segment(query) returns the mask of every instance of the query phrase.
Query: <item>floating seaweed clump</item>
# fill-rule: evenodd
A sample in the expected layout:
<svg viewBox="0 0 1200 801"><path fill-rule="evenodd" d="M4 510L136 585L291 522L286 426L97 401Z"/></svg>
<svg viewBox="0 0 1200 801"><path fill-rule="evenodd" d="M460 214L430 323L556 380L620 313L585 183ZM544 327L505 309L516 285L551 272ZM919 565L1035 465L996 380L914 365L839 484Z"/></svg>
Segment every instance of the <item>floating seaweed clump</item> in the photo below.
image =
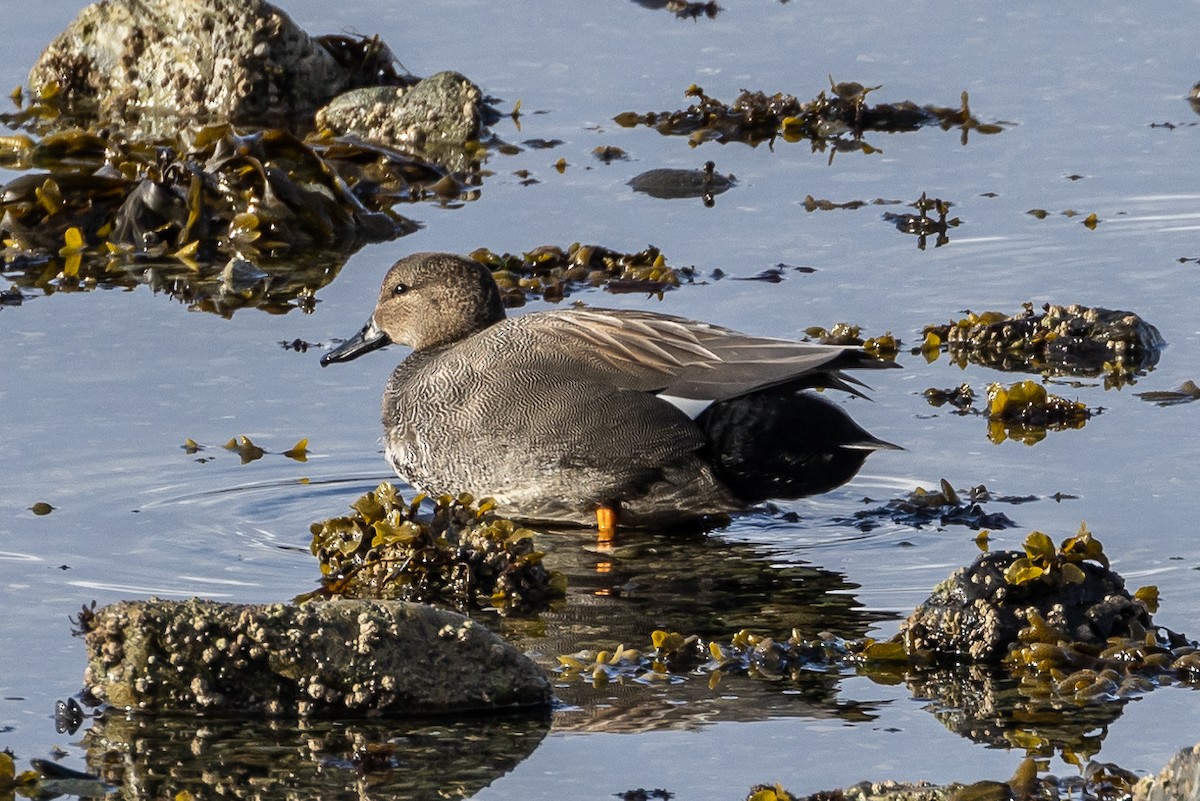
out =
<svg viewBox="0 0 1200 801"><path fill-rule="evenodd" d="M827 329L820 326L811 326L805 329L806 338L819 344L845 346L864 346L864 341L861 337L861 326L840 322Z"/></svg>
<svg viewBox="0 0 1200 801"><path fill-rule="evenodd" d="M806 638L794 628L789 638L777 639L743 630L733 635L727 643L705 640L699 636L659 630L652 633L650 649L644 650L619 646L612 650L585 650L558 657L557 673L564 680L585 680L599 686L607 683L631 681L647 684L660 682L679 683L696 676L706 676L714 688L725 674L738 674L766 680L797 679L811 671L842 673L864 672L894 674L894 662L907 660L902 648L879 643L869 639L849 641L824 632L813 638Z"/></svg>
<svg viewBox="0 0 1200 801"><path fill-rule="evenodd" d="M611 293L641 292L661 295L664 291L679 286L682 279L690 280L694 274L691 268L678 269L668 266L665 258L658 248L651 246L637 253L622 253L599 246L574 243L565 249L552 245L542 246L518 255L506 253L498 255L485 248L471 252L471 257L490 268L503 296L505 304L511 307L523 305L528 296L538 296L550 302L560 301L579 288L602 286Z"/></svg>
<svg viewBox="0 0 1200 801"><path fill-rule="evenodd" d="M899 205L904 202L900 200L889 200L881 198L877 198L871 201L859 200L836 202L825 199L819 199L807 194L804 201L805 212L826 211L840 209L855 210L868 205Z"/></svg>
<svg viewBox="0 0 1200 801"><path fill-rule="evenodd" d="M1134 394L1145 401L1151 402L1161 406L1169 406L1192 402L1200 399L1200 386L1190 379L1183 382L1176 390L1158 391L1149 391Z"/></svg>
<svg viewBox="0 0 1200 801"><path fill-rule="evenodd" d="M998 383L990 384L987 391L988 407L988 439L997 444L1011 438L1030 446L1044 439L1049 430L1081 429L1094 412L1080 402L1067 400L1059 396L1048 393L1044 386L1031 380L1024 380L1006 387Z"/></svg>
<svg viewBox="0 0 1200 801"><path fill-rule="evenodd" d="M923 191L920 198L911 205L918 210L916 214L906 213L900 214L885 212L882 216L884 221L892 223L900 231L918 237L918 248L925 251L928 238L934 237L934 247L941 247L949 242L948 231L962 224L958 217L947 219L948 213L953 204L938 198L929 199ZM935 213L936 217L929 216L931 211Z"/></svg>
<svg viewBox="0 0 1200 801"><path fill-rule="evenodd" d="M1080 775L1060 777L1053 775L1038 776L1038 760L1027 756L1007 781L983 780L968 784L954 783L938 785L927 782L903 782L892 780L859 783L845 788L820 791L807 796L794 795L779 784L760 784L752 787L745 801L948 801L1009 801L1013 799L1038 799L1042 801L1075 801L1082 798L1091 801L1125 801L1136 796L1134 789L1139 780L1138 774L1113 764L1093 761L1079 762Z"/></svg>
<svg viewBox="0 0 1200 801"><path fill-rule="evenodd" d="M1006 387L998 382L988 385L986 394L987 406L982 410L974 409L975 391L966 383L954 388L929 388L922 394L931 406L938 407L948 405L953 407L953 413L960 415L981 414L988 419L987 437L996 445L1010 438L1030 446L1044 439L1049 431L1081 428L1096 412L1081 403L1050 394L1042 384L1026 379Z"/></svg>
<svg viewBox="0 0 1200 801"><path fill-rule="evenodd" d="M972 409L976 395L967 382L956 387L942 389L936 388L925 389L923 395L931 406L938 407L948 405L953 406L957 414L966 414Z"/></svg>
<svg viewBox="0 0 1200 801"><path fill-rule="evenodd" d="M323 579L320 594L353 598L375 598L444 603L461 608L489 605L506 612L536 608L565 595L565 581L561 574L549 572L542 563L542 554L533 548L533 532L492 514L489 499L477 503L468 495L438 498L431 520L417 516L423 495L406 504L393 485L386 481L351 504L354 514L313 523L311 551L318 558Z"/></svg>
<svg viewBox="0 0 1200 801"><path fill-rule="evenodd" d="M816 675L836 677L856 675L889 685L907 683L915 697L929 700L942 722L971 739L1046 757L1061 749L1064 759L1082 765L1096 749L1096 731L1120 714L1126 699L1172 682L1200 686L1200 650L1195 642L1152 624L1157 597L1154 587L1128 594L1122 578L1106 566L1107 556L1085 526L1056 547L1045 534L1031 533L1023 550L986 553L939 584L890 640L844 639L823 631L811 636L793 628L790 636L775 638L743 630L726 639L709 640L680 632L654 631L647 646L580 651L558 657L555 669L561 681L578 681L601 687L613 683L650 685L705 680L712 690L732 675L776 683L804 682Z"/></svg>
<svg viewBox="0 0 1200 801"><path fill-rule="evenodd" d="M928 526L963 525L973 530L986 529L1005 529L1016 525L1008 516L1000 512L986 512L981 505L996 498L982 485L968 489L965 499L947 480L942 479L938 490L927 490L920 486L904 497L888 501L884 506L857 512L850 519L838 518L835 522L848 523L863 531L871 531L885 520L919 529Z"/></svg>
<svg viewBox="0 0 1200 801"><path fill-rule="evenodd" d="M868 105L865 96L881 87L865 87L854 82L834 83L831 76L831 95L822 90L812 101L802 102L791 94L743 90L733 102L729 104L707 95L701 87L692 84L683 94L694 99L693 104L682 110L645 113L624 112L613 119L625 128L642 125L654 128L662 134L687 136L690 144L695 146L709 140L724 143L738 141L755 146L764 141L773 144L778 137L790 142L809 141L814 151L837 151L860 150L866 153L879 152L861 139L865 131L890 133L912 131L928 125L940 125L943 129L960 128L964 145L970 131L988 134L1000 133L1001 125L980 123L970 112L967 93L963 92L959 108L919 106L909 101Z"/></svg>
<svg viewBox="0 0 1200 801"><path fill-rule="evenodd" d="M634 0L641 6L653 9L664 9L674 14L677 18L696 20L703 16L709 19L714 19L724 9L712 0Z"/></svg>
<svg viewBox="0 0 1200 801"><path fill-rule="evenodd" d="M880 360L893 361L898 354L901 342L888 331L877 337L862 339L860 326L840 322L827 329L820 326L811 326L805 329L806 340L829 345L862 347L866 352Z"/></svg>
<svg viewBox="0 0 1200 801"><path fill-rule="evenodd" d="M1106 388L1130 383L1155 366L1165 341L1155 327L1131 312L1076 305L1045 304L1040 314L1035 312L1031 303L1026 303L1021 313L1009 316L999 312L971 313L965 318L942 325L925 326L921 350L932 354L945 347L956 364L963 366L970 362L1006 371L1039 373L1044 375L1103 376Z"/></svg>

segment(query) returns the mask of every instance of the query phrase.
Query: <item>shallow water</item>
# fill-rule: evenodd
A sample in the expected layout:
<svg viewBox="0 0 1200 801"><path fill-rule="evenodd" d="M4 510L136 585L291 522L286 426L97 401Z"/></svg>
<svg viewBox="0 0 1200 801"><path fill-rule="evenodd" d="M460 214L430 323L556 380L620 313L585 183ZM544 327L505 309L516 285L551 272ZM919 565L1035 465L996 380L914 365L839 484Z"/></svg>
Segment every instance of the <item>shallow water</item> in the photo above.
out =
<svg viewBox="0 0 1200 801"><path fill-rule="evenodd" d="M633 3L502 5L480 1L322 4L301 0L287 9L309 32L377 31L415 74L461 70L507 107L522 101L521 131L505 118L494 130L507 141L560 138L562 146L492 158L480 199L455 209L416 205L403 211L425 224L419 233L358 252L322 291L314 314L201 314L147 288L40 295L0 311L0 465L0 598L9 614L0 630L0 745L27 759L63 745L67 764L83 768L83 749L53 730L53 702L79 690L84 655L67 619L81 604L131 598L201 596L244 602L287 599L314 586L318 571L307 551L310 521L335 515L388 474L378 443L378 395L400 349L320 370L319 349L297 354L278 345L296 339L325 343L358 330L387 265L411 250L512 251L581 240L631 252L654 243L673 265L748 277L780 262L816 268L774 284L726 280L678 289L661 299L582 292L584 302L682 313L769 335L800 337L806 327L848 321L916 343L923 325L961 316L962 309L1016 312L1026 300L1132 309L1157 326L1169 343L1156 368L1133 387L1106 391L1091 380L1050 390L1105 410L1079 431L1052 432L1037 446L988 442L984 421L928 407L923 389L1023 378L901 355L903 369L872 376L874 402L845 401L859 423L907 450L875 454L855 482L817 499L787 504L801 522L754 516L710 536L672 575L635 551L604 575L577 535L550 537L545 545L586 591L549 624L549 638L514 632L546 658L584 646L610 646L658 626L729 631L754 624L775 635L801 624L888 635L935 582L975 557L974 531L885 524L867 533L836 520L939 479L1040 499L1023 505L989 504L1019 525L993 534L994 547L1016 547L1032 528L1062 539L1085 519L1131 587L1156 583L1164 599L1156 621L1196 637L1200 612L1193 470L1200 457L1200 403L1160 409L1133 396L1200 378L1199 267L1200 204L1195 159L1200 120L1183 99L1195 80L1196 4L1169 3L1150 16L1138 4L1003 11L985 5L905 4L903 13L730 0L716 20L683 21ZM1025 751L977 745L945 728L908 689L849 677L826 691L741 685L714 694L697 685L593 691L571 684L545 738L528 737L529 753L459 783L480 798L609 797L626 789L664 787L680 798L743 798L752 783L778 781L797 794L878 778L972 781L1008 777ZM811 153L807 144L688 146L685 139L614 125L614 114L682 108L689 83L730 102L741 88L811 96L836 80L884 85L870 100L955 106L964 89L979 120L1008 123L1003 133L960 141L957 130L867 136L882 153ZM1130 704L1103 730L1098 758L1146 773L1200 738L1200 693L1166 686ZM962 222L945 246L925 248L880 217L895 206L805 212L803 199L914 201L923 193L950 201ZM709 158L739 181L708 210L697 200L659 200L631 192L625 182L652 167L698 168ZM77 6L49 2L0 31L0 86L13 86ZM757 582L688 617L689 575L744 561ZM219 445L244 434L271 453L246 466ZM603 144L623 148L631 158L603 165L590 152ZM280 455L303 436L311 441L306 464ZM188 436L207 448L191 456L180 446ZM540 182L526 187L513 173L524 168ZM56 507L47 517L28 511L36 501ZM1079 222L1094 211L1101 221L1093 232ZM1074 770L1054 757L1052 772Z"/></svg>

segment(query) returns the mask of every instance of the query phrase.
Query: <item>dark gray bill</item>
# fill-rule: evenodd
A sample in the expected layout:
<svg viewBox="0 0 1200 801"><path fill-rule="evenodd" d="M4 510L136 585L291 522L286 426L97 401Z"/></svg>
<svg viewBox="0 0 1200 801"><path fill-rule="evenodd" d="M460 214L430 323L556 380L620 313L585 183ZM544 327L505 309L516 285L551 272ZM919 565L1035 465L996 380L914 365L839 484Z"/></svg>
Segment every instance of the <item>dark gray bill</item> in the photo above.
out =
<svg viewBox="0 0 1200 801"><path fill-rule="evenodd" d="M359 332L339 346L325 354L320 360L321 367L327 366L332 363L352 360L363 354L385 346L391 343L390 337L375 325L372 317Z"/></svg>

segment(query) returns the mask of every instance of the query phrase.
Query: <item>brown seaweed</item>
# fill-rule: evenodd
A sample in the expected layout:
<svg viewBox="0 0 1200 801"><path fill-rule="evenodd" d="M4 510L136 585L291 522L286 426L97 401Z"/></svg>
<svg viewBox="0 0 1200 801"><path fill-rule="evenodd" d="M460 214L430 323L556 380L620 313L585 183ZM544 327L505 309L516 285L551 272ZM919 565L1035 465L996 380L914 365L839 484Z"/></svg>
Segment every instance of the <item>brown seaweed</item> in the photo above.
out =
<svg viewBox="0 0 1200 801"><path fill-rule="evenodd" d="M948 108L930 105L920 106L909 101L868 105L865 96L879 87L865 87L852 82L834 83L831 76L831 96L822 89L812 101L802 102L790 94L743 90L730 104L707 95L701 87L692 84L683 94L695 100L689 107L675 111L638 113L630 111L617 115L613 120L624 127L645 126L654 128L664 135L686 136L693 147L709 140L724 143L737 141L755 146L765 141L772 146L779 137L789 142L808 141L814 151L830 150L830 159L838 151L859 151L867 154L879 152L861 138L867 132L894 133L912 131L936 124L944 129L959 128L965 145L970 131L986 134L998 133L1004 128L1000 124L981 123L971 114L967 93L963 91L959 108Z"/></svg>

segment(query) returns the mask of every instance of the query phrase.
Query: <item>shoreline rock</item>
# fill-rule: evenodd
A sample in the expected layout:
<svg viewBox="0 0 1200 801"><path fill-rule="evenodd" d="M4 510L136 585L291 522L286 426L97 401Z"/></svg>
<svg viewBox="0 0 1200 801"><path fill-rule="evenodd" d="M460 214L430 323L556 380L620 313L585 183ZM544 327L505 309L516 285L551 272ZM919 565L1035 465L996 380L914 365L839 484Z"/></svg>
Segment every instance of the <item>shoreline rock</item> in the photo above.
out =
<svg viewBox="0 0 1200 801"><path fill-rule="evenodd" d="M93 106L100 120L123 122L140 116L145 127L169 132L177 127L173 115L246 124L301 117L356 83L354 74L342 66L330 51L299 28L283 10L262 0L188 0L185 4L147 0L108 0L87 6L43 52L29 73L30 86L41 96L51 95L74 108Z"/></svg>
<svg viewBox="0 0 1200 801"><path fill-rule="evenodd" d="M521 707L546 708L551 700L551 685L540 667L496 635L462 615L415 603L341 600L301 604L239 605L194 599L184 602L153 600L116 603L81 615L80 624L89 654L84 680L86 692L112 706L142 712L321 716L418 715L508 710Z"/></svg>

